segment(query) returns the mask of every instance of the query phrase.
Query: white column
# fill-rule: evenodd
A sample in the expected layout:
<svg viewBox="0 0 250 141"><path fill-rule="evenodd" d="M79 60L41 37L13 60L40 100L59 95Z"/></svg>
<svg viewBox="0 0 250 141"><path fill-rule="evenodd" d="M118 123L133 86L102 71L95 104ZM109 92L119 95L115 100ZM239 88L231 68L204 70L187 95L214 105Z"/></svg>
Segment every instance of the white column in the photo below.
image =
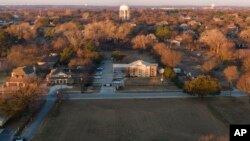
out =
<svg viewBox="0 0 250 141"><path fill-rule="evenodd" d="M126 10L124 10L124 12L123 19L126 20Z"/></svg>

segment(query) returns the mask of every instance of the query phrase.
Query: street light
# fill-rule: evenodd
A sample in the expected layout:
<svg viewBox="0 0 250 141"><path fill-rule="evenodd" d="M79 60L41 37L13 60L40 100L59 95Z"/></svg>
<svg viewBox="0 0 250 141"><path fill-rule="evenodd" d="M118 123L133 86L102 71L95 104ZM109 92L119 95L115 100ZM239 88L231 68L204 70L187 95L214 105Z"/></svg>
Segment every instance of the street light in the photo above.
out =
<svg viewBox="0 0 250 141"><path fill-rule="evenodd" d="M249 104L250 102L250 78L249 76L246 80L247 85L247 89L246 90L249 97Z"/></svg>
<svg viewBox="0 0 250 141"><path fill-rule="evenodd" d="M57 90L56 93L57 101L59 98L59 90Z"/></svg>
<svg viewBox="0 0 250 141"><path fill-rule="evenodd" d="M81 93L83 93L83 77L81 77L80 81L81 79L81 83L80 86L81 88Z"/></svg>
<svg viewBox="0 0 250 141"><path fill-rule="evenodd" d="M162 68L159 70L159 72L161 75L161 83L163 84L164 79L163 74L165 70Z"/></svg>

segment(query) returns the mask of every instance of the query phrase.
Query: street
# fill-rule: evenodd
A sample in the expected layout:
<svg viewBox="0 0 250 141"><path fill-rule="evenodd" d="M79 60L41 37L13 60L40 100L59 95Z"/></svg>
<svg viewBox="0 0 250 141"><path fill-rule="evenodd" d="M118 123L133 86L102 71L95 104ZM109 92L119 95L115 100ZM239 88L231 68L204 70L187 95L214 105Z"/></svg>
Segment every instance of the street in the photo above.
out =
<svg viewBox="0 0 250 141"><path fill-rule="evenodd" d="M5 128L1 134L0 132L0 141L12 141L12 138L15 134L17 130L18 129L10 128Z"/></svg>
<svg viewBox="0 0 250 141"><path fill-rule="evenodd" d="M46 99L45 103L40 111L34 120L28 125L27 126L24 130L21 136L24 137L29 140L30 139L34 136L37 131L47 115L53 106L56 100L56 96L55 94L57 90L61 89L61 86L58 85L50 87L50 89L47 95L46 94ZM70 88L67 86L62 86L62 88Z"/></svg>
<svg viewBox="0 0 250 141"><path fill-rule="evenodd" d="M181 92L166 92L162 93L115 93L111 94L107 93L86 94L74 93L76 94L65 94L63 98L69 100L77 100L100 99L151 99L170 98L196 98L199 96L194 96ZM223 92L219 95L212 96L206 96L209 97L225 97L229 96L238 97L246 96L245 94L237 90L234 90L230 96L230 91L221 91Z"/></svg>

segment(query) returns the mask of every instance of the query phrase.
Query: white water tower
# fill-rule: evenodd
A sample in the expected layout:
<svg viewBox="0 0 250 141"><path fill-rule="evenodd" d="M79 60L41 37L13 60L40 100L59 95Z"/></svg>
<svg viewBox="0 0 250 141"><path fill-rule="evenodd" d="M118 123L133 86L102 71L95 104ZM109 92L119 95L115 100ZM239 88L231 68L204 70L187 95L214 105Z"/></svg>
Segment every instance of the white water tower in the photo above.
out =
<svg viewBox="0 0 250 141"><path fill-rule="evenodd" d="M121 5L119 9L119 15L120 19L125 20L125 21L130 19L130 8L126 5Z"/></svg>
<svg viewBox="0 0 250 141"><path fill-rule="evenodd" d="M215 4L211 4L211 9L214 9L215 8Z"/></svg>

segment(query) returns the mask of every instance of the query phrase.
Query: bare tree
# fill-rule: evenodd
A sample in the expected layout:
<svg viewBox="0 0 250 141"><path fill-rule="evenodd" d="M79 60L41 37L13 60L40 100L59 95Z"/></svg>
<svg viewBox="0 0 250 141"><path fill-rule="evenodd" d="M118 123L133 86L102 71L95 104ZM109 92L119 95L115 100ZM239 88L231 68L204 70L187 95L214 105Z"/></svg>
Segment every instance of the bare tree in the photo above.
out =
<svg viewBox="0 0 250 141"><path fill-rule="evenodd" d="M214 58L212 59L211 59L207 61L203 64L201 68L203 72L208 73L218 66L219 62L218 63L218 59Z"/></svg>
<svg viewBox="0 0 250 141"><path fill-rule="evenodd" d="M65 40L66 39L64 39L60 37L61 38L58 38L52 41L52 43L51 43L54 50L62 50L65 46L66 48L66 44L67 44Z"/></svg>
<svg viewBox="0 0 250 141"><path fill-rule="evenodd" d="M150 40L147 36L143 35L137 35L136 37L131 40L133 41L131 41L133 45L133 49L145 49L151 44Z"/></svg>
<svg viewBox="0 0 250 141"><path fill-rule="evenodd" d="M231 42L225 42L221 47L221 49L218 55L219 55L219 58L223 61L230 61L234 59L235 44Z"/></svg>
<svg viewBox="0 0 250 141"><path fill-rule="evenodd" d="M247 72L248 71L250 71L250 57L249 56L243 59L243 70Z"/></svg>
<svg viewBox="0 0 250 141"><path fill-rule="evenodd" d="M165 43L157 43L153 46L153 50L156 54L162 56L160 55L164 55L163 54L168 48Z"/></svg>
<svg viewBox="0 0 250 141"><path fill-rule="evenodd" d="M33 25L32 27L29 23L25 22L17 25L14 25L14 24L10 26L7 29L6 27L6 32L7 32L11 35L17 37L18 39L22 39L29 40L34 39L36 36L37 31L35 30L37 30Z"/></svg>
<svg viewBox="0 0 250 141"><path fill-rule="evenodd" d="M69 22L59 25L58 24L55 28L55 33L61 33L66 31L79 30L79 28L80 28L78 24L73 22Z"/></svg>
<svg viewBox="0 0 250 141"><path fill-rule="evenodd" d="M215 52L217 54L219 54L220 51L222 46L226 41L227 43L227 40L223 33L217 29L213 29L202 33L200 39L200 41L205 43L210 47L210 51Z"/></svg>
<svg viewBox="0 0 250 141"><path fill-rule="evenodd" d="M162 55L161 58L161 62L164 64L169 66L173 68L174 67L175 67L181 62L182 58L182 54L180 52L169 49L166 49Z"/></svg>
<svg viewBox="0 0 250 141"><path fill-rule="evenodd" d="M25 86L21 88L16 91L12 91L8 98L6 99L1 99L0 97L0 111L2 111L6 114L11 116L19 113L25 110L29 110L34 101L40 96L45 94L47 91L47 87L43 85L42 87L41 82L41 80L37 79L38 78L28 79Z"/></svg>
<svg viewBox="0 0 250 141"><path fill-rule="evenodd" d="M38 47L37 47L33 45L30 45L25 47L23 46L13 46L10 51L7 57L7 59L10 63L16 67L28 65L33 65L38 61L38 57L42 55L42 51L41 48L38 52Z"/></svg>
<svg viewBox="0 0 250 141"><path fill-rule="evenodd" d="M242 75L239 79L237 84L237 88L248 94L249 98L249 104L250 102L250 72L245 73L247 74Z"/></svg>
<svg viewBox="0 0 250 141"><path fill-rule="evenodd" d="M244 41L249 45L250 45L250 29L245 29L247 30L243 30L240 34L240 38Z"/></svg>
<svg viewBox="0 0 250 141"><path fill-rule="evenodd" d="M78 30L71 30L73 31L68 31L64 32L65 37L67 38L70 44L73 48L75 51L76 51L83 46L84 42L84 36L82 32Z"/></svg>
<svg viewBox="0 0 250 141"><path fill-rule="evenodd" d="M238 79L239 75L239 74L238 70L236 66L230 66L228 67L223 71L228 83L229 83L229 87L232 88L232 82L237 79Z"/></svg>

